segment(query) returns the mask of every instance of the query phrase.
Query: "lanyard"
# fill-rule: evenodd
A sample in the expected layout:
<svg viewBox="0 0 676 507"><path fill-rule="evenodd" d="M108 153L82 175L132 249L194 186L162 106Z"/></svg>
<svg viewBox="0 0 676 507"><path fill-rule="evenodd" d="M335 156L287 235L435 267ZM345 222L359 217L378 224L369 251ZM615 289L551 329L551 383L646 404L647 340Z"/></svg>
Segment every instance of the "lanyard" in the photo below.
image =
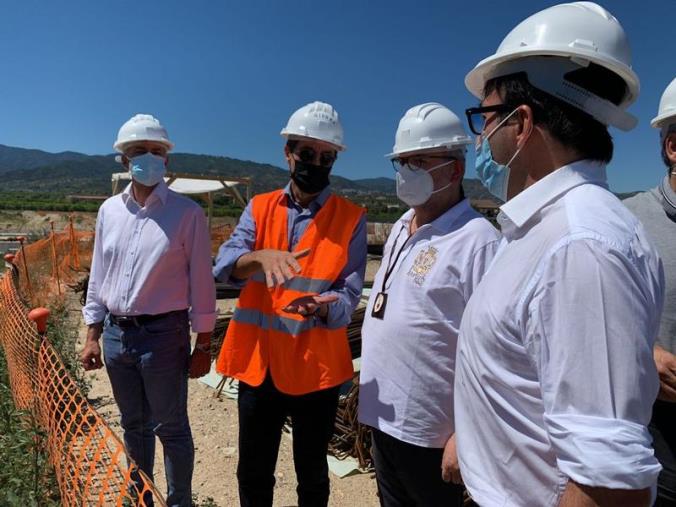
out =
<svg viewBox="0 0 676 507"><path fill-rule="evenodd" d="M404 249L408 243L408 241L413 237L413 233L406 238L406 239L396 254L393 264L392 259L394 251L390 253L388 260L388 264L385 273L381 287L381 293L384 293L385 291L386 284L393 272ZM404 226L399 231L396 237L393 245L393 249L396 248L398 242L402 232L408 227Z"/></svg>

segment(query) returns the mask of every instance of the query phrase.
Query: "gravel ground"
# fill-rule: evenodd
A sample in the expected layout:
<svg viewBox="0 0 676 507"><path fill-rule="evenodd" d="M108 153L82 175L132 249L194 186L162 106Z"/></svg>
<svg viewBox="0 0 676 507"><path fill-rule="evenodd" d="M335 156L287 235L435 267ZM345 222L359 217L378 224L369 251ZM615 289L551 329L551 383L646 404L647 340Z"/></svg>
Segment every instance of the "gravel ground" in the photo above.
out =
<svg viewBox="0 0 676 507"><path fill-rule="evenodd" d="M214 398L214 390L194 380L189 381L189 411L196 450L196 456L193 489L201 502L210 496L218 506L226 507L238 505L236 470L238 458L237 440L238 430L236 401L223 397L219 399ZM377 506L376 486L373 474L361 474L340 479L331 473L331 496L329 505L338 507L353 506ZM283 436L276 473L275 506L297 506L295 473L293 467L291 440ZM108 377L103 369L91 375L92 385L89 396L94 402L97 409L117 434L121 435L118 409L113 399ZM161 492L166 492L161 446L158 441L155 465L155 481Z"/></svg>
<svg viewBox="0 0 676 507"><path fill-rule="evenodd" d="M223 397L219 399L214 398L215 390L195 380L189 380L189 412L196 450L196 457L193 490L201 502L210 497L220 507L238 506L236 471L238 457L237 441L238 426L236 401ZM341 479L331 473L331 494L329 505L337 507L375 507L379 505L374 475L370 473L351 476ZM274 506L297 506L295 473L293 467L291 439L285 436L282 440L276 473ZM120 437L119 412L113 398L109 381L104 369L90 374L91 386L89 396L98 411ZM155 464L155 482L162 493L166 492L161 445L158 440ZM369 262L366 278L371 280L377 268L378 262ZM224 311L232 307L232 301L219 301L219 310ZM81 340L86 332L85 326L81 324Z"/></svg>

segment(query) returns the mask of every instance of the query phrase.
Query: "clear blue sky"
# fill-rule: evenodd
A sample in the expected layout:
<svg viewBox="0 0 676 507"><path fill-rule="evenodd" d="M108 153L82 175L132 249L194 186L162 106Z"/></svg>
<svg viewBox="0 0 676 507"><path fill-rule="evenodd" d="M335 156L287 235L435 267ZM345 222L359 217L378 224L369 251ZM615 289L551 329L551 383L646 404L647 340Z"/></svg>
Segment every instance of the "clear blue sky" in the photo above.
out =
<svg viewBox="0 0 676 507"><path fill-rule="evenodd" d="M72 150L93 154L109 153L118 127L135 112L149 112L159 117L176 143L177 151L221 155L283 165L281 131L291 111L312 100L332 102L342 117L349 149L334 168L336 173L352 178L393 176L391 167L382 156L391 149L398 120L408 107L426 101L440 101L464 118L464 109L477 102L464 88L463 77L481 58L490 55L513 26L533 12L555 3L530 0L492 1L280 1L170 0L158 1L4 0L0 22L1 75L0 84L0 144L56 151ZM617 153L609 171L611 186L616 191L651 188L666 171L659 158L658 133L649 127L661 94L676 73L674 53L674 0L607 0L601 3L622 22L630 38L635 69L641 80L641 96L631 109L640 119L640 126L628 134L613 130ZM471 162L466 176L474 176Z"/></svg>

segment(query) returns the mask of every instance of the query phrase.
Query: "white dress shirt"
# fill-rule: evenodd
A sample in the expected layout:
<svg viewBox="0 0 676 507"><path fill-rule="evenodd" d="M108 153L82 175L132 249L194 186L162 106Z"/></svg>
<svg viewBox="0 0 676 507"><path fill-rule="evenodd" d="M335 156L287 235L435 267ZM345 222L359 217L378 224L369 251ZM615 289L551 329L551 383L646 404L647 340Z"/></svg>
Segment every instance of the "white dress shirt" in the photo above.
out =
<svg viewBox="0 0 676 507"><path fill-rule="evenodd" d="M103 321L107 312L118 316L155 315L176 310L190 309L190 320L194 332L209 332L213 330L215 319L215 287L211 269L210 240L203 210L193 201L168 189L166 182L160 181L142 207L135 201L131 192L131 184L121 193L106 200L100 208L97 218L95 242L86 303L83 312L86 325Z"/></svg>
<svg viewBox="0 0 676 507"><path fill-rule="evenodd" d="M470 300L461 323L455 384L456 429L462 477L474 499L482 506L556 506L569 479L585 485L615 489L642 489L654 486L660 469L652 449L647 427L659 385L651 350L658 330L663 300L664 277L661 262L638 221L606 187L605 166L582 160L556 170L502 206L499 218L504 238L495 259Z"/></svg>
<svg viewBox="0 0 676 507"><path fill-rule="evenodd" d="M409 209L394 226L384 249L383 261L376 275L362 330L362 351L360 381L359 420L400 440L422 447L442 448L454 431L453 412L453 382L458 331L462 314L466 304L498 247L500 234L488 221L470 207L469 201L465 199L430 223L422 226L411 236L408 230L415 211ZM388 296L383 320L371 316L375 298L382 289L383 279L389 265L392 270L384 289Z"/></svg>

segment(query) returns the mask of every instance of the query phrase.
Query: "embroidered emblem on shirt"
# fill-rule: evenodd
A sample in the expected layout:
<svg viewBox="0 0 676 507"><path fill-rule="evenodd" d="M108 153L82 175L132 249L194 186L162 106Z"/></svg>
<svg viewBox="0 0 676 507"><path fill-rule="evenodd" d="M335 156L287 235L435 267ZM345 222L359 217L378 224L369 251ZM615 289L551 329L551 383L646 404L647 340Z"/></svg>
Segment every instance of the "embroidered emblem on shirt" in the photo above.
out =
<svg viewBox="0 0 676 507"><path fill-rule="evenodd" d="M408 273L408 275L412 277L414 282L419 286L423 285L426 276L433 266L437 259L438 250L435 248L430 246L427 250L421 250L416 257L412 266Z"/></svg>

